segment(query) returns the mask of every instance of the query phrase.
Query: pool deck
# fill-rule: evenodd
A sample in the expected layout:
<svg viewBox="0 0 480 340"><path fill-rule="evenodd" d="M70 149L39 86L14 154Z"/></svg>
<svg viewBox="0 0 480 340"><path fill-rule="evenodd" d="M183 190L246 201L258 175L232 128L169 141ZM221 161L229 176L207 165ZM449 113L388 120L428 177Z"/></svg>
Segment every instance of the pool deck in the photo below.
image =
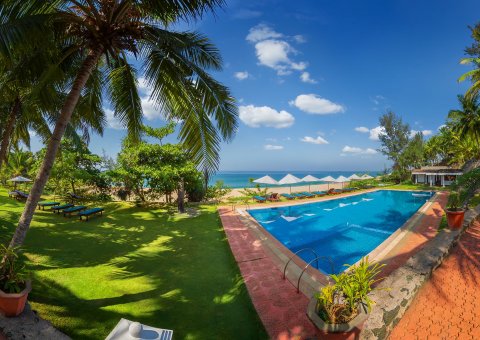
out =
<svg viewBox="0 0 480 340"><path fill-rule="evenodd" d="M219 207L219 212L230 246L243 277L253 303L270 337L276 339L306 338L320 336L324 339L325 335L320 333L307 317L306 313L309 297L301 293L297 293L296 287L288 280L283 280L279 264L272 252L258 237L258 232L254 231L248 223L244 223L238 211L230 206ZM387 275L405 263L413 254L422 249L426 242L434 237L441 220L447 196L445 192L439 192L414 223L414 225L406 231L406 235L386 251L381 262L386 264L383 271L383 276ZM254 207L269 207L285 205L291 205L292 201L273 204L259 204ZM328 335L328 339L346 339L344 334ZM300 203L307 203L326 200L323 198L303 200ZM349 196L352 194L340 194L342 195L329 196L325 199L332 199ZM289 257L292 253L284 255Z"/></svg>
<svg viewBox="0 0 480 340"><path fill-rule="evenodd" d="M392 340L417 339L480 339L480 325L478 321L480 317L480 291L478 287L480 280L480 222L476 221L461 237L458 243L450 254L433 274L431 279L422 287L417 296L398 324L388 338Z"/></svg>

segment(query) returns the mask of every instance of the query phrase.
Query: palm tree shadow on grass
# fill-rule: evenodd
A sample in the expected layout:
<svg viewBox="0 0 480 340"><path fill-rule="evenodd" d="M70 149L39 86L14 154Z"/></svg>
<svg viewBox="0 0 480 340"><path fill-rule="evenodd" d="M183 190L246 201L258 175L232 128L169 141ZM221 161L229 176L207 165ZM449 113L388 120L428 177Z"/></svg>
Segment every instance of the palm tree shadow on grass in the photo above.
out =
<svg viewBox="0 0 480 340"><path fill-rule="evenodd" d="M105 216L81 222L48 212L38 211L27 239L25 250L29 266L34 272L34 289L29 298L34 308L40 311L40 315L74 338L91 339L104 338L122 316L154 326L174 329L176 337L248 339L263 339L267 337L264 329L255 312L219 222L218 214L212 209L201 209L198 217L185 218L176 216L167 211L144 208L129 208L115 209L107 207ZM10 221L17 221L19 213L2 211L0 215ZM3 227L10 235L16 224L9 222ZM94 280L102 280L97 286Z"/></svg>

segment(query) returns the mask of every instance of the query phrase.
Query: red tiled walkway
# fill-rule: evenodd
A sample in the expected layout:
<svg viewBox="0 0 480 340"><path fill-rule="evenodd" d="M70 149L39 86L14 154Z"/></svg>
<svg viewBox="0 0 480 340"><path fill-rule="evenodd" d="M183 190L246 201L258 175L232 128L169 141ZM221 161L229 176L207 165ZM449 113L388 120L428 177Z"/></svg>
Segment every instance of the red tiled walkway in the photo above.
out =
<svg viewBox="0 0 480 340"><path fill-rule="evenodd" d="M423 339L480 339L480 222L478 221L468 229L450 255L434 273L432 277L420 291L414 301L390 336L390 340Z"/></svg>
<svg viewBox="0 0 480 340"><path fill-rule="evenodd" d="M269 335L273 339L288 339L298 335L302 338L326 338L325 334L321 334L307 317L306 312L309 298L302 294L297 294L296 289L289 281L282 279L282 274L272 259L270 253L266 253L260 241L252 235L250 230L239 218L237 213L228 208L219 208L219 213L232 251L238 264L255 308ZM405 263L408 259L426 244L435 235L443 213L443 209L446 199L446 193L441 193L433 204L427 210L408 235L386 255L384 261L387 265L384 269L384 274L386 275ZM328 334L329 339L345 339L349 336L343 333L338 335Z"/></svg>
<svg viewBox="0 0 480 340"><path fill-rule="evenodd" d="M270 337L274 339L287 339L296 335L307 337L315 335L315 328L306 315L308 300L303 294L297 294L295 289L287 280L283 280L281 273L271 259L265 253L261 244L250 233L247 227L241 222L236 214L226 209L219 209L220 216L233 253L241 271L253 303Z"/></svg>

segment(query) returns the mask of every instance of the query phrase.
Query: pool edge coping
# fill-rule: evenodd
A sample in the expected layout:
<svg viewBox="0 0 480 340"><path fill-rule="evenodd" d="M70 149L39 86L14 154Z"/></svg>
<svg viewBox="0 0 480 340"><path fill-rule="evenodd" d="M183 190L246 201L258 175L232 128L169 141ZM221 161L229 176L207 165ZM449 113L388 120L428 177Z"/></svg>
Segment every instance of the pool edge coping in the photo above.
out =
<svg viewBox="0 0 480 340"><path fill-rule="evenodd" d="M309 299L322 287L328 284L328 276L319 270L307 266L307 263L284 245L262 226L248 213L246 208L237 208L236 211L240 220L245 225L252 231L269 255L273 255L272 261L279 267L279 270L283 272L287 261L291 260L291 264L286 271L286 279ZM431 190L435 193L400 227L367 255L374 262L379 262L403 240L413 228L417 226L428 210L438 199L443 191L435 191ZM292 205L288 201L281 205L275 205L272 207L299 205L327 201L341 198L350 197L372 192L388 190L403 191L409 192L416 191L427 191L424 190L386 189L380 188L345 195L329 197L326 199L302 201ZM303 270L305 274L301 276L299 283L295 283ZM249 208L252 210L271 207L272 206Z"/></svg>

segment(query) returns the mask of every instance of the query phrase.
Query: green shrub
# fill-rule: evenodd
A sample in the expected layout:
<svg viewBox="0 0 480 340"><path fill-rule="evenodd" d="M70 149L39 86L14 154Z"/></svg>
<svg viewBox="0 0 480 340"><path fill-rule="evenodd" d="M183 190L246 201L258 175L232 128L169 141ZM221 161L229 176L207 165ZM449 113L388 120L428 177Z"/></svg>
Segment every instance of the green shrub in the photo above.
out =
<svg viewBox="0 0 480 340"><path fill-rule="evenodd" d="M0 248L0 257L4 260L0 266L0 289L7 293L19 293L25 288L28 277L25 267L18 258L18 253L19 248L10 248L1 243Z"/></svg>
<svg viewBox="0 0 480 340"><path fill-rule="evenodd" d="M333 324L346 323L353 319L356 316L361 305L365 305L369 312L375 302L367 296L372 291L372 286L381 279L376 278L384 265L376 263L372 265L368 260L368 256L361 259L358 265L351 266L345 271L340 274L331 274L330 277L335 283L322 288L316 295L319 305L319 315L325 322Z"/></svg>

